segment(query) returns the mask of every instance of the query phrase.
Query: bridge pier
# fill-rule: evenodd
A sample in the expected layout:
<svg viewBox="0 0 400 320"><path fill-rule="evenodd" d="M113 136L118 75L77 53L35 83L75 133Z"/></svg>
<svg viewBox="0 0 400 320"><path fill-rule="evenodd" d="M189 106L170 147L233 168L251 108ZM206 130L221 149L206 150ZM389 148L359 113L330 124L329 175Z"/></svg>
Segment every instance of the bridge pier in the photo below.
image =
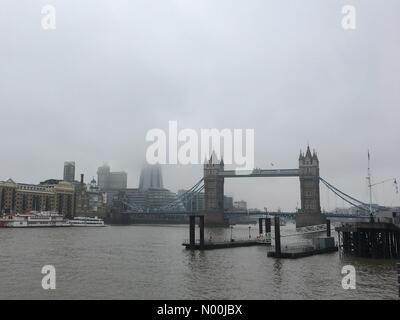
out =
<svg viewBox="0 0 400 320"><path fill-rule="evenodd" d="M312 154L309 147L307 148L306 154L300 153L299 162L299 174L300 184L301 204L301 208L296 216L296 226L297 228L315 225L324 224L326 223L326 217L321 213L320 200L319 160L315 151Z"/></svg>
<svg viewBox="0 0 400 320"><path fill-rule="evenodd" d="M325 224L326 223L326 219L322 214L304 213L298 213L296 216L296 228L306 227L309 226Z"/></svg>
<svg viewBox="0 0 400 320"><path fill-rule="evenodd" d="M228 221L224 216L224 177L219 174L224 171L224 164L223 160L219 161L214 153L208 162L204 163L204 179L205 201L205 225L208 227L228 227L229 225Z"/></svg>

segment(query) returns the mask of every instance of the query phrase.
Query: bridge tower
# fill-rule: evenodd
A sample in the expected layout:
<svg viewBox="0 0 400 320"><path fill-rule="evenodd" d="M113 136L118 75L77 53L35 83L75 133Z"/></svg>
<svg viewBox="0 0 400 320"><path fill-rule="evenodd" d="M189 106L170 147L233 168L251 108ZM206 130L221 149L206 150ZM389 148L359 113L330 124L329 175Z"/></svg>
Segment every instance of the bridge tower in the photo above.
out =
<svg viewBox="0 0 400 320"><path fill-rule="evenodd" d="M222 226L226 225L226 221L224 218L224 177L218 175L220 172L224 171L224 164L223 160L219 161L214 152L210 158L210 160L205 162L204 167L204 179L205 201L205 226Z"/></svg>
<svg viewBox="0 0 400 320"><path fill-rule="evenodd" d="M296 227L303 227L313 225L324 224L326 221L325 217L321 214L320 200L319 173L319 160L315 150L312 154L308 145L305 155L300 150L299 163L300 193L301 195L301 208L296 215Z"/></svg>

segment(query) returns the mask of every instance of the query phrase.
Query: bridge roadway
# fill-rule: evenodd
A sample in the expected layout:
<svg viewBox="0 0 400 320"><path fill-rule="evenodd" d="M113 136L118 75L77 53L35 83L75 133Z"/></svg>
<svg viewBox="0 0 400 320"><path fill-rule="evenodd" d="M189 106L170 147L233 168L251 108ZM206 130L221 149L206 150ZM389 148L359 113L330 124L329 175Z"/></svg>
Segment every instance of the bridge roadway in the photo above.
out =
<svg viewBox="0 0 400 320"><path fill-rule="evenodd" d="M126 211L121 214L128 215L132 215L138 217L146 217L154 219L171 217L172 218L187 217L192 214L199 214L199 212L177 211L151 212L142 212ZM261 212L225 212L225 216L228 218L235 217L243 217L247 216L253 218L262 218L266 216L266 212L259 211ZM368 218L368 216L349 214L342 214L329 212L321 214L325 215L328 218ZM268 212L268 215L273 216L278 216L284 218L295 218L296 212Z"/></svg>
<svg viewBox="0 0 400 320"><path fill-rule="evenodd" d="M298 177L299 175L299 169L267 169L269 170L261 169L255 169L251 171L247 170L229 170L221 171L218 175L218 176L226 178L244 177Z"/></svg>
<svg viewBox="0 0 400 320"><path fill-rule="evenodd" d="M266 216L266 212L250 212L249 214L242 212L226 212L225 214L229 217L250 216L248 217L257 218L261 218ZM321 214L325 216L325 217L330 218L367 218L370 216L366 215L344 214L328 212L326 212ZM269 217L270 216L278 216L284 218L295 218L296 214L295 212L268 212Z"/></svg>

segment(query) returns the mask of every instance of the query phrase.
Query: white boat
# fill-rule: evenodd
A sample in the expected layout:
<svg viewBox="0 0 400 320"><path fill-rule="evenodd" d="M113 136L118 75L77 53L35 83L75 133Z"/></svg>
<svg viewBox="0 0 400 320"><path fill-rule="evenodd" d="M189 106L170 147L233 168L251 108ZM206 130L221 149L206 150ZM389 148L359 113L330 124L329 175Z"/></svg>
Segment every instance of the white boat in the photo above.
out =
<svg viewBox="0 0 400 320"><path fill-rule="evenodd" d="M69 222L70 226L83 227L96 227L105 226L104 221L101 219L97 217L91 218L93 217L74 217L73 219L68 221L68 224Z"/></svg>
<svg viewBox="0 0 400 320"><path fill-rule="evenodd" d="M0 218L0 228L20 228L43 227L69 227L70 225L66 219L61 215L57 213L53 212L37 212L33 211L28 213L22 214L11 214L5 215Z"/></svg>
<svg viewBox="0 0 400 320"><path fill-rule="evenodd" d="M267 245L271 245L271 233L264 233L262 234L257 236L256 239L257 242Z"/></svg>

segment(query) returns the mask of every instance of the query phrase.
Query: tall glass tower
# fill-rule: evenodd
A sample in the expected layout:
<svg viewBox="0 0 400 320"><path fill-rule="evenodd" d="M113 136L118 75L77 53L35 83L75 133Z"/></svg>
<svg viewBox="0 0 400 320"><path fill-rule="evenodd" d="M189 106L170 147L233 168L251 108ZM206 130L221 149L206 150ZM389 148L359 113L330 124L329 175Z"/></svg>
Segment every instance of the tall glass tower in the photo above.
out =
<svg viewBox="0 0 400 320"><path fill-rule="evenodd" d="M64 162L64 169L63 180L66 181L70 182L74 182L75 178L75 162L73 161L68 161Z"/></svg>
<svg viewBox="0 0 400 320"><path fill-rule="evenodd" d="M141 191L145 191L149 189L162 189L163 187L163 183L161 167L160 165L149 165L147 164L142 168L140 178L139 188Z"/></svg>

